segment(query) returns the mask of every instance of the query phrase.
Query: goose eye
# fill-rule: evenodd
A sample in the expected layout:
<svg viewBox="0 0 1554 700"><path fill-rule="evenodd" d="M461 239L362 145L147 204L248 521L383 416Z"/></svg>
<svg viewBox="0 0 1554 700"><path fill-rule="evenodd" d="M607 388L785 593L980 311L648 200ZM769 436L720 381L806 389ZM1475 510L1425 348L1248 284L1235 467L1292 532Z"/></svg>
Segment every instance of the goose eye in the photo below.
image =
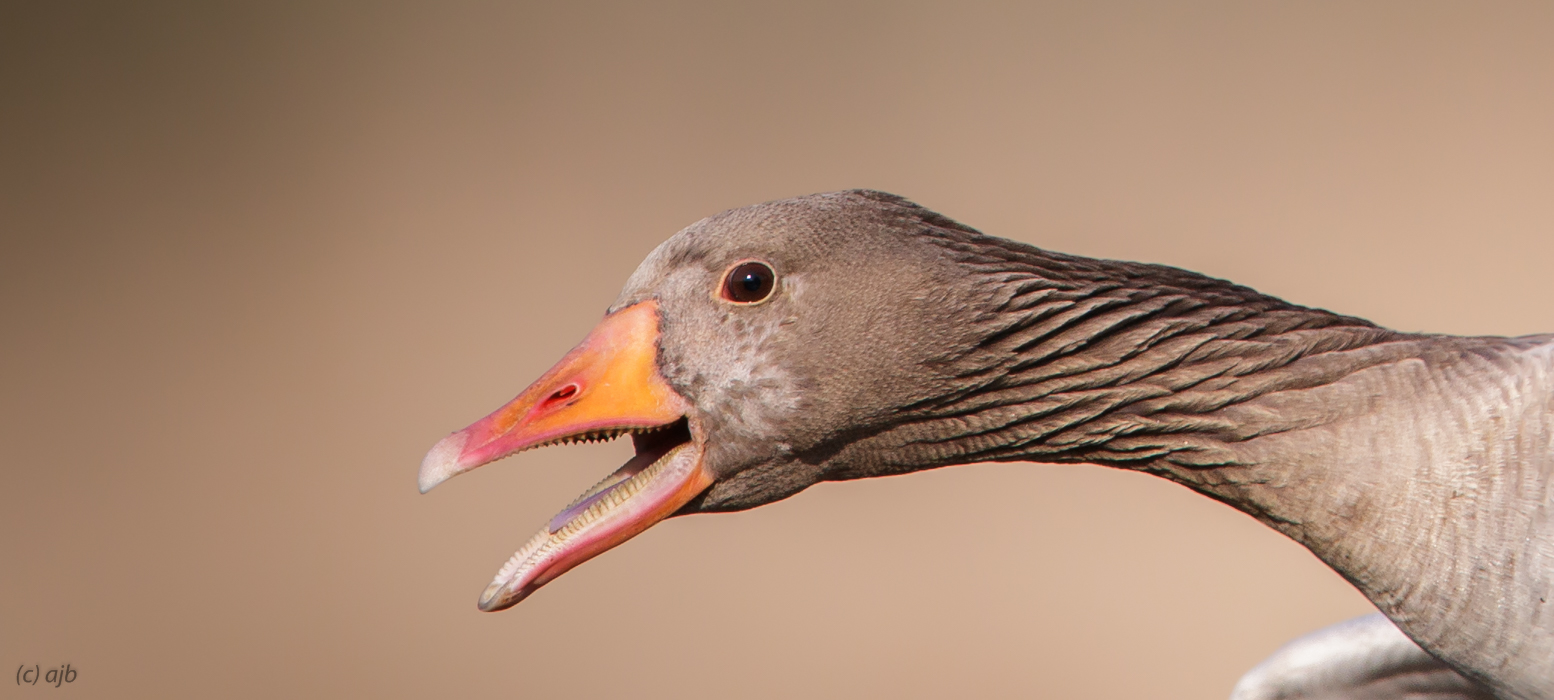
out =
<svg viewBox="0 0 1554 700"><path fill-rule="evenodd" d="M730 270L723 284L722 295L724 299L737 303L754 303L766 299L772 292L775 282L775 273L769 266L760 262L752 261L738 264Z"/></svg>

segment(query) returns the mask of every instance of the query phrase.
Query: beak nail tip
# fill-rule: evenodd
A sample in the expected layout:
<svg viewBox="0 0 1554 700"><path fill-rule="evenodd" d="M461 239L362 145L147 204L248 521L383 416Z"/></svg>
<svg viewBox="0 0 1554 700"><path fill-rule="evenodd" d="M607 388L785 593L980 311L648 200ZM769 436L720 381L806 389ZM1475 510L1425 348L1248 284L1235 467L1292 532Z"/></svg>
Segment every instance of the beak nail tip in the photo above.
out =
<svg viewBox="0 0 1554 700"><path fill-rule="evenodd" d="M492 586L482 593L477 605L482 612L495 612L505 608L506 606L499 606L500 595L502 588L498 586Z"/></svg>
<svg viewBox="0 0 1554 700"><path fill-rule="evenodd" d="M462 433L455 433L445 438L432 447L423 460L418 473L418 486L421 494L425 494L437 485L459 473L458 461L468 437Z"/></svg>

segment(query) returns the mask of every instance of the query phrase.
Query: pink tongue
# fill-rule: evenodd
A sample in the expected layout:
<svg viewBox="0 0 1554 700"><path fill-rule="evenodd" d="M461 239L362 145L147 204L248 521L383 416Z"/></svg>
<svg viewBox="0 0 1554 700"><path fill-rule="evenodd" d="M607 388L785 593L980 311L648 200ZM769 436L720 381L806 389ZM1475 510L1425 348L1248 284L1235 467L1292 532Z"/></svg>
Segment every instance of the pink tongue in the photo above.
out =
<svg viewBox="0 0 1554 700"><path fill-rule="evenodd" d="M559 513L551 519L548 529L551 534L555 533L594 503L608 495L611 491L655 462L663 453L655 451L636 455L594 488L595 492Z"/></svg>

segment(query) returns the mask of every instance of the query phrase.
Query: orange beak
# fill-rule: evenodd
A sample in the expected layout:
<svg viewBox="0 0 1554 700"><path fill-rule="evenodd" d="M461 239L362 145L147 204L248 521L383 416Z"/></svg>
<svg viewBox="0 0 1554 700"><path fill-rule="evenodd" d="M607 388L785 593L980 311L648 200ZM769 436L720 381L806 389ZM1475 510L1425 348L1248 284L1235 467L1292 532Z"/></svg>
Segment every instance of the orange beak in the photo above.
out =
<svg viewBox="0 0 1554 700"><path fill-rule="evenodd" d="M563 572L621 543L666 518L713 483L703 466L701 445L692 438L685 421L689 404L666 383L657 370L658 317L656 302L648 300L608 315L579 345L511 402L465 429L438 442L423 459L418 482L423 493L451 477L520 451L552 444L632 435L639 454L559 514L506 564L482 596L479 607L488 611L508 608Z"/></svg>

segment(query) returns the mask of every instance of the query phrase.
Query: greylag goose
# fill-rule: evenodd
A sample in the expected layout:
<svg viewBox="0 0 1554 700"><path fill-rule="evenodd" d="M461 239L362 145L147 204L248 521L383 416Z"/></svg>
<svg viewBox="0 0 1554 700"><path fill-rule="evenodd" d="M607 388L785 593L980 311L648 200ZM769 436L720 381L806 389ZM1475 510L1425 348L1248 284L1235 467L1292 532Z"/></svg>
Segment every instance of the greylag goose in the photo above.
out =
<svg viewBox="0 0 1554 700"><path fill-rule="evenodd" d="M1422 672L1460 685L1461 697L1554 698L1554 578L1551 475L1554 466L1554 336L1460 337L1393 332L1364 320L1286 303L1242 286L1171 267L1068 256L987 235L890 194L860 190L812 195L731 210L695 223L664 242L644 260L596 329L508 405L434 445L420 466L420 490L523 449L630 435L637 455L561 511L506 563L478 600L482 611L511 607L557 576L672 515L743 510L786 498L820 481L859 479L983 461L1090 463L1151 473L1233 506L1304 545L1364 593L1388 619L1329 630L1278 653L1237 686L1241 697L1374 697L1387 680Z"/></svg>

